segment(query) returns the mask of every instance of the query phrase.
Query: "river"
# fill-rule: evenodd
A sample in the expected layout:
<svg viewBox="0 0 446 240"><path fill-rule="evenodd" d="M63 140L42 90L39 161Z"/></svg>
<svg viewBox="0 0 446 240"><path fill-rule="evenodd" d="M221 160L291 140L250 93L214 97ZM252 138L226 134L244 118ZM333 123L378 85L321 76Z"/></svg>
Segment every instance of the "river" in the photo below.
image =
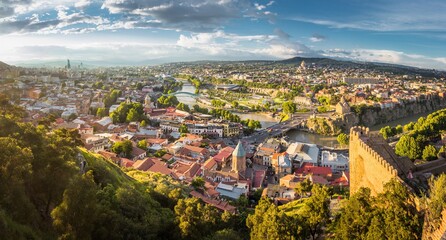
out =
<svg viewBox="0 0 446 240"><path fill-rule="evenodd" d="M400 119L383 124L376 125L370 128L370 130L374 131L378 131L382 128L386 126L389 126L394 127L398 125L402 125L403 126L411 122L415 122L421 117L425 117L431 113L436 111L432 111L430 112L418 114L408 117Z"/></svg>
<svg viewBox="0 0 446 240"><path fill-rule="evenodd" d="M335 136L325 136L298 130L290 130L287 134L291 141L292 140L299 142L310 143L324 146L329 147L338 147L339 145Z"/></svg>
<svg viewBox="0 0 446 240"><path fill-rule="evenodd" d="M237 114L242 120L251 119L259 121L261 122L262 128L266 128L275 124L278 123L278 120L266 114L256 113L234 113ZM192 96L184 95L181 94L176 96L179 102L181 102L190 106L191 107L197 103L195 98L191 97ZM183 81L183 85L179 92L184 92L195 93L196 88L188 82L183 80L177 79L175 80L179 81Z"/></svg>
<svg viewBox="0 0 446 240"><path fill-rule="evenodd" d="M196 99L188 95L185 95L181 94L176 96L178 100L178 101L188 105L191 107L196 104ZM183 85L179 92L187 92L192 93L194 94L196 88L188 82L183 81Z"/></svg>
<svg viewBox="0 0 446 240"><path fill-rule="evenodd" d="M324 136L307 132L296 130L292 130L287 133L287 135L290 139L295 141L309 143L330 147L335 147L339 146L336 137L332 136ZM257 120L262 124L262 128L266 128L275 124L278 123L278 120L266 114L258 113L236 113L242 120L249 119ZM417 121L419 117L424 117L431 113L431 112L427 113L419 114L413 116L401 119L396 120L385 124L378 125L371 127L371 130L376 131L385 126L395 126L399 124L404 125L412 121ZM186 95L178 95L177 98L180 102L187 104L191 107L196 103L196 99L190 96ZM186 81L183 80L184 83L180 91L183 92L195 93L195 87ZM178 81L182 81L182 80L177 79Z"/></svg>
<svg viewBox="0 0 446 240"><path fill-rule="evenodd" d="M290 130L287 135L290 139L301 142L312 143L319 145L330 147L338 147L339 145L335 136L324 136L306 132L297 130ZM382 127L389 126L396 127L394 126L408 124L409 122L416 121L421 117L425 117L434 111L426 113L418 114L405 118L400 119L383 124L377 125L370 128L373 131L379 131Z"/></svg>

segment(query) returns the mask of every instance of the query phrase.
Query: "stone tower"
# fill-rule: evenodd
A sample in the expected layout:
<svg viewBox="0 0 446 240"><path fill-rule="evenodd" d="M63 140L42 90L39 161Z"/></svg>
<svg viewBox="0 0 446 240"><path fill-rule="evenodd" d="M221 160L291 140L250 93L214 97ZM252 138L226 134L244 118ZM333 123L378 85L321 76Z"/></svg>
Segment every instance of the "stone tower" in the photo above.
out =
<svg viewBox="0 0 446 240"><path fill-rule="evenodd" d="M246 153L240 141L239 141L237 145L232 154L232 171L233 171L240 174L244 174L246 169Z"/></svg>
<svg viewBox="0 0 446 240"><path fill-rule="evenodd" d="M144 101L144 107L147 108L151 108L151 99L149 95L147 94Z"/></svg>
<svg viewBox="0 0 446 240"><path fill-rule="evenodd" d="M336 113L340 115L343 115L351 112L350 107L346 100L345 100L344 96L342 96L339 103L336 106Z"/></svg>

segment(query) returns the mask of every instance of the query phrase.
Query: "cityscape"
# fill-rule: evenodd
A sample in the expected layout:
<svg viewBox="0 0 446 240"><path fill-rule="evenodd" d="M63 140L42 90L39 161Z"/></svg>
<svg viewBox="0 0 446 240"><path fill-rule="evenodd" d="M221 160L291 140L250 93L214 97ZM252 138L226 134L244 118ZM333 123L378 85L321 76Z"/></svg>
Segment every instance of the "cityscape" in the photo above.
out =
<svg viewBox="0 0 446 240"><path fill-rule="evenodd" d="M371 4L352 1L332 1L296 2L239 0L205 1L185 0L173 1L101 0L61 1L31 0L7 1L0 3L0 192L0 239L230 239L446 239L446 51L444 37L446 20L443 15L446 5L441 1L377 1Z"/></svg>

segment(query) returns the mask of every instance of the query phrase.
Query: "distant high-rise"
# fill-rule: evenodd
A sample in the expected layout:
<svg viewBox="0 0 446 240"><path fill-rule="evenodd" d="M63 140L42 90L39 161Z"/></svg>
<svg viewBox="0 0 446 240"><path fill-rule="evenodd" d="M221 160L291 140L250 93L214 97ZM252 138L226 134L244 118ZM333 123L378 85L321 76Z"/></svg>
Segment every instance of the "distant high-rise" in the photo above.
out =
<svg viewBox="0 0 446 240"><path fill-rule="evenodd" d="M70 61L71 60L67 59L67 69L71 69L71 66Z"/></svg>

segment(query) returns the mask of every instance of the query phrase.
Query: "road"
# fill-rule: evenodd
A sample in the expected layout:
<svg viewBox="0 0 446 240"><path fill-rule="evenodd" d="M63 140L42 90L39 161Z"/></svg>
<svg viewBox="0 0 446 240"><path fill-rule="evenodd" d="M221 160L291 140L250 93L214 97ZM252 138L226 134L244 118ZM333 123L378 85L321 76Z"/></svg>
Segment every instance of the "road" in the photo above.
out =
<svg viewBox="0 0 446 240"><path fill-rule="evenodd" d="M257 144L265 141L265 139L278 136L283 134L294 128L294 129L308 119L314 114L309 112L307 113L298 113L293 115L290 120L285 121L281 123L278 123L267 128L254 132L252 135L244 137L243 140L249 144ZM321 113L316 115L316 117L328 117L334 113L328 112L326 113Z"/></svg>
<svg viewBox="0 0 446 240"><path fill-rule="evenodd" d="M294 117L290 120L280 123L278 123L274 125L256 132L249 136L244 137L243 140L244 141L250 144L255 144L263 142L266 139L272 137L278 136L289 131L290 129L295 128L308 118L301 116L299 117Z"/></svg>

